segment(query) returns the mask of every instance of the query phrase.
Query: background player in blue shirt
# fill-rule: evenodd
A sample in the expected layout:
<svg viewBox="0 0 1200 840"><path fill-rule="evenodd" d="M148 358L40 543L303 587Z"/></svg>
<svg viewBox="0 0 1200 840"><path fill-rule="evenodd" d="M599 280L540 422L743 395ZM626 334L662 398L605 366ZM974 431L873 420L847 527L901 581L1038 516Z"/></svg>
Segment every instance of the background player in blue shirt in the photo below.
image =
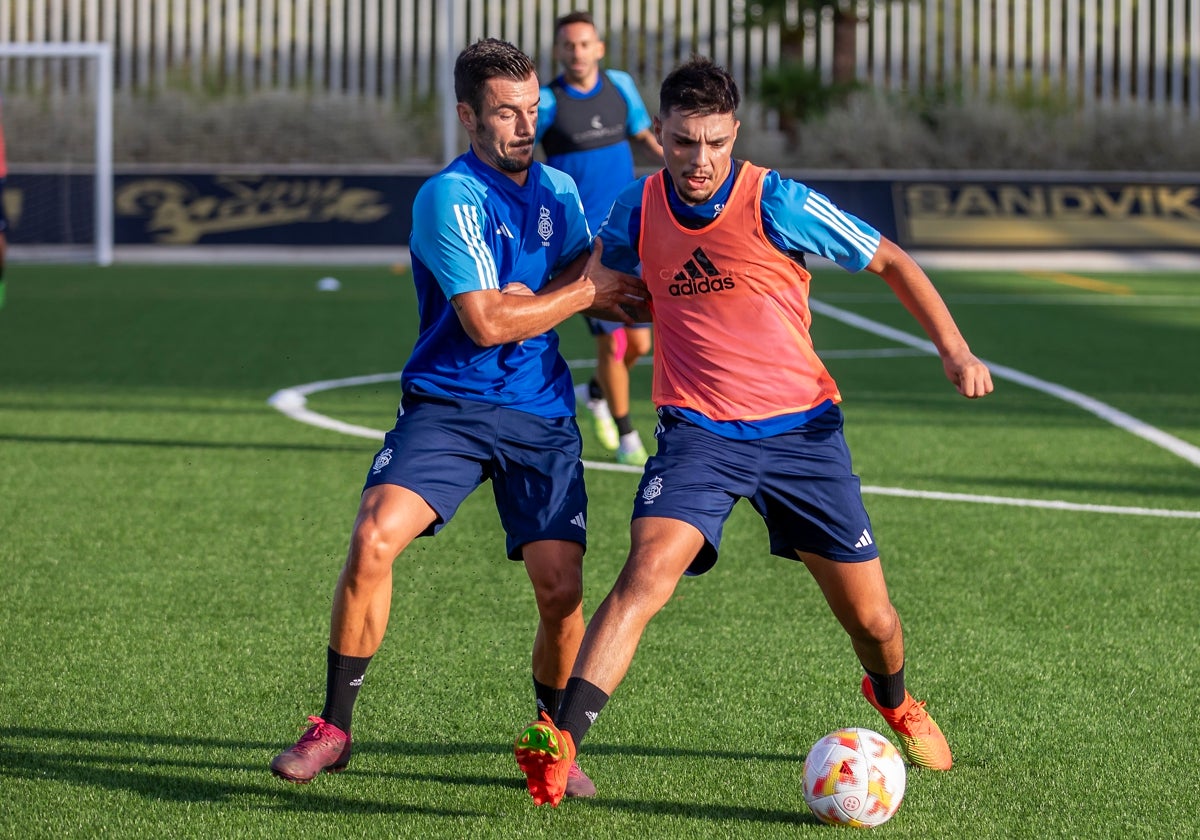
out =
<svg viewBox="0 0 1200 840"><path fill-rule="evenodd" d="M472 147L422 186L415 200L410 248L420 316L420 335L402 374L402 400L396 421L369 469L346 561L335 587L327 662L326 704L299 742L275 757L270 768L279 778L300 783L346 768L351 752L351 712L369 662L381 643L389 615L394 560L414 538L439 532L473 489L490 478L511 559L523 561L534 590L539 616L532 657L535 694L540 709L555 710L583 635L582 560L585 546L586 500L571 378L551 328L573 314L590 309L612 313L641 287L636 278L600 268L597 255L589 261L590 232L572 179L533 160L539 84L530 58L510 44L489 38L464 49L454 66L458 114ZM576 795L590 795L595 788L576 767L573 773Z"/></svg>
<svg viewBox="0 0 1200 840"><path fill-rule="evenodd" d="M637 142L656 165L661 164L662 150L652 130L652 122L631 75L618 70L601 70L606 48L589 13L577 10L557 19L555 26L554 56L564 71L542 90L538 119L538 134L549 165L568 173L577 184L591 231L597 232L621 188L636 177L631 140ZM577 389L577 399L585 401L593 415L599 440L622 463L639 465L645 462L648 453L629 418L630 404L629 370L652 349L650 324L626 326L616 322L587 318L588 327L597 342L597 364L593 380Z"/></svg>

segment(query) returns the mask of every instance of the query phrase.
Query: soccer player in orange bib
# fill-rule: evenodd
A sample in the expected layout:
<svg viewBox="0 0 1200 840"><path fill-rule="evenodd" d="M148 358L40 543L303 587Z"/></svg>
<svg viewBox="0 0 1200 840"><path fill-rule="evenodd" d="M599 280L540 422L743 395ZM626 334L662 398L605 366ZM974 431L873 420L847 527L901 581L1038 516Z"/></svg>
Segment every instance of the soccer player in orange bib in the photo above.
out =
<svg viewBox="0 0 1200 840"><path fill-rule="evenodd" d="M676 68L663 82L654 128L663 147L666 168L625 188L600 233L605 265L625 271L638 268L650 293L655 346L653 397L660 416L657 453L646 464L633 510L631 552L616 582L589 624L557 713L532 724L516 739L515 752L535 803L558 805L577 747L625 675L648 621L666 604L683 574L703 574L717 559L723 525L737 500L746 497L767 524L772 555L804 562L845 631L864 670L860 691L896 734L910 763L943 771L952 766L952 753L937 723L905 687L902 623L888 595L876 541L844 438L839 389L811 345L807 253L828 258L849 271L867 270L881 277L934 342L949 380L965 398L979 398L993 391L990 371L971 351L927 275L903 249L805 185L733 157L740 95L727 70L699 56Z"/></svg>

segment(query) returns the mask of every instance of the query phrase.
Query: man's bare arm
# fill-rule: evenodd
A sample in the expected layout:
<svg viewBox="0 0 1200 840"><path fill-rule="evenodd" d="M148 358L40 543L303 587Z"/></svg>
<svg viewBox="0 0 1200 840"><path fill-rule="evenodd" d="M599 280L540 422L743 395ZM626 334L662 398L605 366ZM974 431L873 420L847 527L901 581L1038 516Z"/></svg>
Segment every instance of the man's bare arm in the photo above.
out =
<svg viewBox="0 0 1200 840"><path fill-rule="evenodd" d="M886 238L882 238L881 243L873 258L866 268L882 278L905 307L920 324L939 352L947 377L962 395L969 398L982 397L992 392L993 386L990 371L971 351L940 295L926 274L907 252Z"/></svg>

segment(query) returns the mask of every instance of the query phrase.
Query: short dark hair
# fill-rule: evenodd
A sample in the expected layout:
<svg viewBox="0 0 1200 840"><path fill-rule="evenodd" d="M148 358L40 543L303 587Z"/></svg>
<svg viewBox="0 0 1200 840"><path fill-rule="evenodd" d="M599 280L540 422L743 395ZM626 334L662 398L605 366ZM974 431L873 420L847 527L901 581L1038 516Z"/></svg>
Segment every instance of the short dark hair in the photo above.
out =
<svg viewBox="0 0 1200 840"><path fill-rule="evenodd" d="M573 24L582 23L590 25L595 29L596 25L593 15L589 12L580 10L575 10L559 17L555 20L554 32L556 38L563 27Z"/></svg>
<svg viewBox="0 0 1200 840"><path fill-rule="evenodd" d="M735 113L740 103L740 95L735 81L726 69L705 56L695 56L675 68L663 81L660 90L660 115L665 117L673 110L690 115L730 114Z"/></svg>
<svg viewBox="0 0 1200 840"><path fill-rule="evenodd" d="M493 38L486 38L477 41L462 51L456 59L454 70L454 84L457 101L467 104L478 114L482 106L484 83L493 78L505 78L517 81L523 81L536 72L532 59L511 43Z"/></svg>

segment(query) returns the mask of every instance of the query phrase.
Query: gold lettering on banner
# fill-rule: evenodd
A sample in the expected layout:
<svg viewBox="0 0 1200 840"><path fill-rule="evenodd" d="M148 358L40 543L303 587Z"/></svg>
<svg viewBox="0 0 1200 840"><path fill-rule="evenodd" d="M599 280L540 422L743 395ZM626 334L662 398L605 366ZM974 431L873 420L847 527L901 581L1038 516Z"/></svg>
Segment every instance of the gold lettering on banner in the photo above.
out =
<svg viewBox="0 0 1200 840"><path fill-rule="evenodd" d="M911 244L1012 245L1082 245L1197 246L1200 242L1200 186L1171 184L1063 184L1029 185L982 183L950 184L909 183L899 191L899 222Z"/></svg>
<svg viewBox="0 0 1200 840"><path fill-rule="evenodd" d="M124 185L115 196L116 212L121 215L149 217L145 228L158 242L172 244L194 244L207 235L302 223L342 222L366 224L378 221L390 211L379 191L360 188L346 188L341 178L295 178L244 176L219 176L214 180L224 194L200 194L187 182L163 178L138 179Z"/></svg>
<svg viewBox="0 0 1200 840"><path fill-rule="evenodd" d="M1028 191L1008 186L1003 186L998 189L997 201L1001 213L1012 215L1044 215L1046 211L1046 198L1044 192L1040 190L1032 190Z"/></svg>
<svg viewBox="0 0 1200 840"><path fill-rule="evenodd" d="M5 215L9 221L11 227L14 229L19 226L24 208L24 190L9 187L4 190L3 197Z"/></svg>

